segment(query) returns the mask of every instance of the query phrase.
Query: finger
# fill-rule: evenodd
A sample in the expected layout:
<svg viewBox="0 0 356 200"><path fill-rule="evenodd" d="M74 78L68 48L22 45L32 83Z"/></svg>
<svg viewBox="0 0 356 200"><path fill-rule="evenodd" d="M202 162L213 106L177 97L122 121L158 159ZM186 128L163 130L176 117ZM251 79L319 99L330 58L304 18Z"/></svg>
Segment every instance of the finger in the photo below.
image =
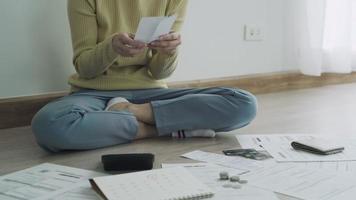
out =
<svg viewBox="0 0 356 200"><path fill-rule="evenodd" d="M133 40L128 34L121 34L119 37L119 39L122 44L130 46L134 48L143 48L145 47L145 43L144 43L140 41Z"/></svg>
<svg viewBox="0 0 356 200"><path fill-rule="evenodd" d="M166 53L171 54L176 51L177 51L177 47L164 48L160 48L152 47L153 48L149 47L152 49L157 50L157 51Z"/></svg>
<svg viewBox="0 0 356 200"><path fill-rule="evenodd" d="M159 37L159 40L162 41L178 40L180 39L180 34L176 33L168 33L170 34L166 34Z"/></svg>
<svg viewBox="0 0 356 200"><path fill-rule="evenodd" d="M130 55L126 52L128 51L121 46L116 47L118 48L118 50L119 54L125 57L129 57Z"/></svg>
<svg viewBox="0 0 356 200"><path fill-rule="evenodd" d="M132 39L136 38L135 37L135 34L131 33L128 33L129 37Z"/></svg>
<svg viewBox="0 0 356 200"><path fill-rule="evenodd" d="M129 36L133 41L141 46L147 47L146 46L148 45L146 43L139 40L135 40L134 37L135 39L135 34L129 33Z"/></svg>
<svg viewBox="0 0 356 200"><path fill-rule="evenodd" d="M162 35L161 35L159 39L165 40L169 40L178 39L180 36L180 34L175 32L170 32L170 33Z"/></svg>
<svg viewBox="0 0 356 200"><path fill-rule="evenodd" d="M168 49L164 49L158 48L160 49L154 49L157 50L159 52L166 53L167 54L171 54L171 55L175 53L177 50L176 48Z"/></svg>
<svg viewBox="0 0 356 200"><path fill-rule="evenodd" d="M154 47L155 48L175 48L179 46L180 44L181 46L181 41L179 40L174 40L170 41L162 41L150 43L152 44L150 46Z"/></svg>
<svg viewBox="0 0 356 200"><path fill-rule="evenodd" d="M159 48L163 48L173 46L177 46L175 45L179 44L179 41L175 40L171 41L160 41L152 42L151 45L156 47Z"/></svg>
<svg viewBox="0 0 356 200"><path fill-rule="evenodd" d="M141 53L145 50L143 49L132 48L126 45L120 44L118 47L121 52L122 55L125 56L129 56L131 57Z"/></svg>

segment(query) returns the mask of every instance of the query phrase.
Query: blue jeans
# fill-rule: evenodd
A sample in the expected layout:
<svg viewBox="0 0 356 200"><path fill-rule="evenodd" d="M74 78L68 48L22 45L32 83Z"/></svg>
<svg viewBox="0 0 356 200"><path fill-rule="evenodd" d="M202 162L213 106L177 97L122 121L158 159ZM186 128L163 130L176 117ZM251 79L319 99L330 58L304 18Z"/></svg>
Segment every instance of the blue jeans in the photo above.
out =
<svg viewBox="0 0 356 200"><path fill-rule="evenodd" d="M207 88L203 89L158 89L136 90L109 91L83 90L62 98L50 103L41 109L35 116L32 121L32 129L39 145L47 150L55 152L63 150L85 150L98 148L130 142L136 137L138 128L138 122L134 115L126 111L116 112L108 111L104 111L107 103L111 98L118 97L123 97L135 104L151 103L159 136L169 135L172 131L183 130L212 129L217 132L234 130L249 124L256 114L256 98L251 94L245 91L239 89L225 88Z"/></svg>

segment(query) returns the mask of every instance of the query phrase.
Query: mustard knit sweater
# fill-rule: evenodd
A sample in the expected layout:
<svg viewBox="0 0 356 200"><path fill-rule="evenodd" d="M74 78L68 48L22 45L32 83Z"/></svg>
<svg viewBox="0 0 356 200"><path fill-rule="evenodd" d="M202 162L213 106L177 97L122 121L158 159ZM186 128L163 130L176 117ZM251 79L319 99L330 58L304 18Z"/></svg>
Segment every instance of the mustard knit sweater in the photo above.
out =
<svg viewBox="0 0 356 200"><path fill-rule="evenodd" d="M134 57L125 57L121 56L114 51L112 45L112 40L114 35L121 32L132 33L136 32L140 18L148 16L164 16L177 15L177 20L174 25L173 30L179 32L184 19L187 4L187 0L68 0L68 10L74 53L73 62L77 73L73 75L69 78L69 83L72 87L73 91L81 89L112 90L161 88L167 87L163 80L171 75L177 66L177 52L172 55L161 54L150 49L146 49L144 53Z"/></svg>

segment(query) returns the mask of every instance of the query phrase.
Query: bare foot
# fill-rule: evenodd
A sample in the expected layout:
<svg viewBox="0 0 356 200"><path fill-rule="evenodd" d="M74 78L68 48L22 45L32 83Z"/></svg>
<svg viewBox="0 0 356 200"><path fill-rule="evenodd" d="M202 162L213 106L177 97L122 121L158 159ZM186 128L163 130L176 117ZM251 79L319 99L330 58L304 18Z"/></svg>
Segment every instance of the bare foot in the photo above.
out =
<svg viewBox="0 0 356 200"><path fill-rule="evenodd" d="M138 131L137 135L135 139L136 140L147 138L155 137L159 134L157 134L157 130L156 127L146 124L142 122L138 122Z"/></svg>
<svg viewBox="0 0 356 200"><path fill-rule="evenodd" d="M111 111L129 111L129 105L132 103L126 102L120 102L122 103L117 103L111 106L110 106L108 110Z"/></svg>
<svg viewBox="0 0 356 200"><path fill-rule="evenodd" d="M135 104L127 102L123 102L125 103L119 103L115 104L108 109L111 111L120 111L125 110L132 113L137 119L137 120L145 123L150 125L154 125L155 123L154 115L153 114L152 107L150 103L142 104Z"/></svg>
<svg viewBox="0 0 356 200"><path fill-rule="evenodd" d="M138 120L148 124L153 125L155 124L155 121L151 104L149 103L145 103L147 104L130 104L128 108L130 112L131 112L135 115Z"/></svg>

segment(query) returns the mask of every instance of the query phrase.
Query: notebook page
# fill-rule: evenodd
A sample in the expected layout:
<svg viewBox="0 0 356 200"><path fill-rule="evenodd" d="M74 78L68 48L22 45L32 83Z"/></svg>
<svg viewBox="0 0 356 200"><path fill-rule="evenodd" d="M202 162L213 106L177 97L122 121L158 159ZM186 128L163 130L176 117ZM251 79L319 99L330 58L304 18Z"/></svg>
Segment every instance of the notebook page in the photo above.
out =
<svg viewBox="0 0 356 200"><path fill-rule="evenodd" d="M187 170L182 167L175 167L173 168L159 169L155 170L119 175L95 178L94 179L96 184L109 200L123 199L132 200L140 200L144 199L149 200L190 199L193 197L208 197L213 195L212 190L190 174Z"/></svg>

